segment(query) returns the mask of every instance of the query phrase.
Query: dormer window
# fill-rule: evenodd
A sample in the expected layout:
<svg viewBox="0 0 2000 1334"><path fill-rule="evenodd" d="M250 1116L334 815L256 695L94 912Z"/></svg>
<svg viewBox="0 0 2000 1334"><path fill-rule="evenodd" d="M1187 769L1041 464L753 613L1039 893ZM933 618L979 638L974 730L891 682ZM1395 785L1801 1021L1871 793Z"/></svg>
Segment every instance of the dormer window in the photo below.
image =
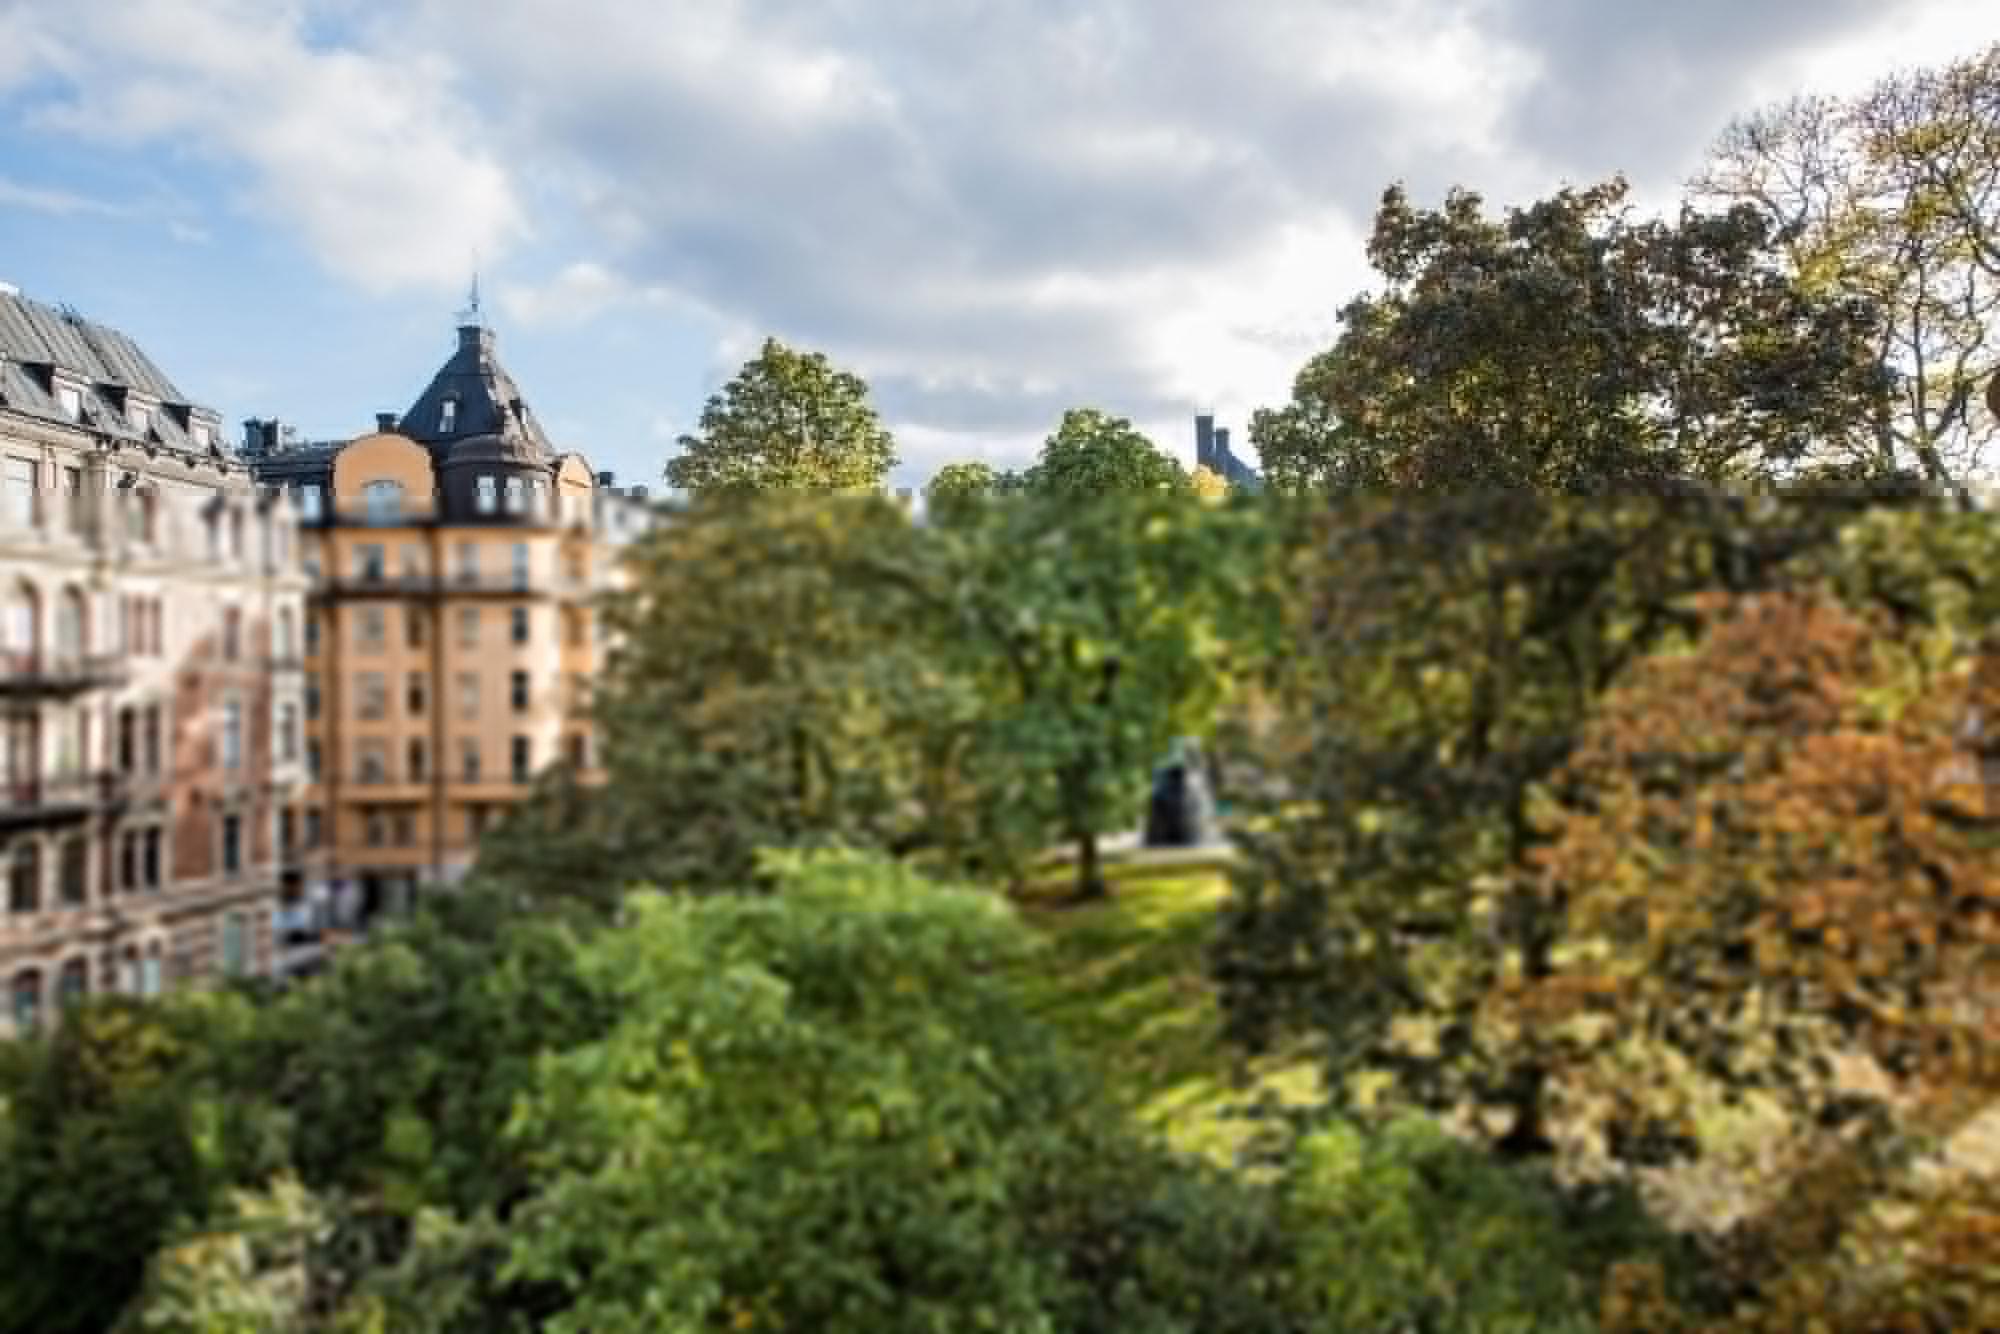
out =
<svg viewBox="0 0 2000 1334"><path fill-rule="evenodd" d="M205 423L196 421L191 425L191 437L196 448L205 449L212 444L212 434L209 426Z"/></svg>
<svg viewBox="0 0 2000 1334"><path fill-rule="evenodd" d="M376 524L392 524L399 521L403 506L404 488L400 483L392 480L379 480L366 483L363 490L368 522Z"/></svg>
<svg viewBox="0 0 2000 1334"><path fill-rule="evenodd" d="M526 480L519 477L508 477L506 481L506 512L510 514L519 514L525 511L526 503Z"/></svg>
<svg viewBox="0 0 2000 1334"><path fill-rule="evenodd" d="M81 390L73 385L58 383L55 388L56 397L60 409L67 418L73 421L81 421L83 406Z"/></svg>
<svg viewBox="0 0 2000 1334"><path fill-rule="evenodd" d="M143 404L132 404L128 410L128 416L133 432L142 437L149 436L152 424L151 409Z"/></svg>
<svg viewBox="0 0 2000 1334"><path fill-rule="evenodd" d="M439 430L440 434L450 434L455 430L458 405L457 399L446 399L440 408Z"/></svg>
<svg viewBox="0 0 2000 1334"><path fill-rule="evenodd" d="M317 521L322 515L322 493L319 485L307 483L302 486L300 492L300 509L302 518L308 521Z"/></svg>
<svg viewBox="0 0 2000 1334"><path fill-rule="evenodd" d="M496 479L490 475L482 475L476 479L476 510L482 514L496 513L498 500Z"/></svg>

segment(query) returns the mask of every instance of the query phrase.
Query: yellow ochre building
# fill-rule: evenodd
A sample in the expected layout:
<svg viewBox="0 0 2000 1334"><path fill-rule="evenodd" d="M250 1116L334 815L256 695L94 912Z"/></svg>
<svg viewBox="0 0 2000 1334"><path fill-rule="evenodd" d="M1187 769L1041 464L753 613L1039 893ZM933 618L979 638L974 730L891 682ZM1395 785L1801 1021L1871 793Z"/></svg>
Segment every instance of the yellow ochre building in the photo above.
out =
<svg viewBox="0 0 2000 1334"><path fill-rule="evenodd" d="M301 444L276 421L249 421L244 450L263 485L289 491L299 511L309 594L304 641L307 787L300 812L308 905L292 936L311 945L325 926L356 927L408 905L422 886L452 884L467 872L479 838L547 765L562 759L597 777L594 742L579 709L608 644L592 601L619 582L618 552L655 521L643 487L620 492L576 453L555 450L494 353L494 337L475 306L461 317L456 350L404 414L378 416L375 431L342 443Z"/></svg>

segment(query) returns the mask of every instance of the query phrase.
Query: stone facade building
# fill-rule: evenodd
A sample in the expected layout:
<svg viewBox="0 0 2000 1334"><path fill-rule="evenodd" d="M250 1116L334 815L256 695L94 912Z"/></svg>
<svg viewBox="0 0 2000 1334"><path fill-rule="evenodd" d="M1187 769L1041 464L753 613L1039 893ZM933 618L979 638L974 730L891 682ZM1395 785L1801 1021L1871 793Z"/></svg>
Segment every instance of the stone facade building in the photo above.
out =
<svg viewBox="0 0 2000 1334"><path fill-rule="evenodd" d="M217 415L184 395L132 340L116 331L0 288L0 879L0 984L6 988L0 1034L44 1022L70 997L111 988L148 995L189 980L270 971L273 914L297 839L290 805L304 776L302 667L303 597L295 519L288 505L261 496L247 467L220 447Z"/></svg>

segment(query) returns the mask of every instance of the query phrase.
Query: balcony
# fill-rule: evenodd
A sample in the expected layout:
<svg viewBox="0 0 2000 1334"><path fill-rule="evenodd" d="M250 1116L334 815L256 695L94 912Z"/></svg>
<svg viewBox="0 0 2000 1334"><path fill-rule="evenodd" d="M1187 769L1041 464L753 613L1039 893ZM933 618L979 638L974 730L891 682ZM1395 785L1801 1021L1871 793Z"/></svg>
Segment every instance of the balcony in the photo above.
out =
<svg viewBox="0 0 2000 1334"><path fill-rule="evenodd" d="M321 601L377 599L398 600L483 597L496 598L583 598L593 594L588 582L565 575L542 574L524 577L513 572L460 571L448 574L358 574L322 579L312 588L311 597Z"/></svg>
<svg viewBox="0 0 2000 1334"><path fill-rule="evenodd" d="M116 803L122 798L123 786L117 774L102 773L18 780L0 780L0 831L77 822Z"/></svg>
<svg viewBox="0 0 2000 1334"><path fill-rule="evenodd" d="M64 697L119 684L125 679L124 661L119 655L99 655L6 651L0 653L0 696L29 697Z"/></svg>

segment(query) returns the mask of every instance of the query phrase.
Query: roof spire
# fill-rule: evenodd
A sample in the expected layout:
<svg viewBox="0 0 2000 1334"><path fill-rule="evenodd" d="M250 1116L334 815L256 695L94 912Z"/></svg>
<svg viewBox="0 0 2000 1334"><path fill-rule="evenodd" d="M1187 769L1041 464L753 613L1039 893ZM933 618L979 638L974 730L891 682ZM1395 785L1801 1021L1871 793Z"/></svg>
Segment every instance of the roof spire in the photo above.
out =
<svg viewBox="0 0 2000 1334"><path fill-rule="evenodd" d="M479 289L479 279L476 256L470 284L467 306L458 312L458 322L461 327L483 327Z"/></svg>

